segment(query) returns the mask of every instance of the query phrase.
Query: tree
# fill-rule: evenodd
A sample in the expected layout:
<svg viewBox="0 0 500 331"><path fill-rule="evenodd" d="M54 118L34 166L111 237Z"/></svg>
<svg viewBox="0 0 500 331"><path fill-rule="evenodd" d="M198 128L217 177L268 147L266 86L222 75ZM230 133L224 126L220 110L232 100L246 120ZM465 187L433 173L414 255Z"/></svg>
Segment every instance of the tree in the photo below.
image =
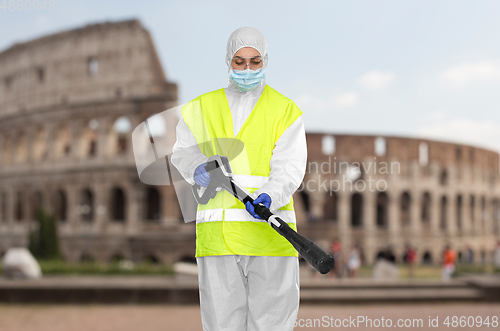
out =
<svg viewBox="0 0 500 331"><path fill-rule="evenodd" d="M61 258L59 240L57 232L57 225L55 217L52 213L47 213L42 207L37 210L37 218L38 228L30 232L29 249L36 258L44 260L58 260Z"/></svg>

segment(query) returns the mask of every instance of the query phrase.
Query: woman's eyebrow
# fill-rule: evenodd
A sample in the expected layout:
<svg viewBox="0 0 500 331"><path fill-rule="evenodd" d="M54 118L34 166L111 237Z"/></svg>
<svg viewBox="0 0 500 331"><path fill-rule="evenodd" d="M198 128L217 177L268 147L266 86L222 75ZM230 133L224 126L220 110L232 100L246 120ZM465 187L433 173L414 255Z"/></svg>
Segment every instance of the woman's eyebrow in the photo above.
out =
<svg viewBox="0 0 500 331"><path fill-rule="evenodd" d="M244 59L245 58L249 58L247 57L235 56L235 58ZM261 55L257 55L259 56L248 57L253 59L256 58L261 57Z"/></svg>

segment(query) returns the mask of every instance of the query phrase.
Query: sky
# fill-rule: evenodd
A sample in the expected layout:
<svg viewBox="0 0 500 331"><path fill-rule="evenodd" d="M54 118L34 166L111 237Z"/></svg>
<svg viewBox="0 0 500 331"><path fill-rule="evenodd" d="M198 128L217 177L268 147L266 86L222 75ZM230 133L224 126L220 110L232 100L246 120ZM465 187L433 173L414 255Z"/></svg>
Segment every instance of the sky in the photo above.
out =
<svg viewBox="0 0 500 331"><path fill-rule="evenodd" d="M500 151L500 1L421 0L311 1L149 1L110 0L104 1L72 1L52 0L52 10L13 11L0 7L0 50L5 50L14 43L27 41L66 29L74 29L90 23L139 19L151 35L168 80L179 84L179 103L183 104L204 93L227 86L228 73L225 61L226 43L230 34L239 27L252 26L261 31L268 41L269 62L266 70L266 83L296 102L302 111L306 131L313 132L364 134L416 137L468 144Z"/></svg>

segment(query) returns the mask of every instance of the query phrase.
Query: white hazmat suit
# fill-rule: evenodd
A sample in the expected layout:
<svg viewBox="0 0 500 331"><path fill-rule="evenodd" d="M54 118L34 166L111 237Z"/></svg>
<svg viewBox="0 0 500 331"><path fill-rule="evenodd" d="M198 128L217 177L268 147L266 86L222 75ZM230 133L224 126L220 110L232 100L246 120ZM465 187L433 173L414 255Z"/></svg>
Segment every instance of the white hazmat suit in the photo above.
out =
<svg viewBox="0 0 500 331"><path fill-rule="evenodd" d="M218 331L268 330L279 331L292 331L297 315L299 303L299 266L297 257L225 255L197 257L199 285L200 289L200 302L203 330ZM307 148L302 116L299 116L286 130L276 142L270 162L271 169L268 182L252 194L254 199L261 193L268 193L272 200L270 210L274 212L289 202L291 197L300 185L304 176L307 157ZM182 118L177 125L177 140L173 149L172 162L187 181L194 185L193 175L197 166L207 161L207 156L189 147L198 145L196 140ZM256 88L246 92L240 92L233 81L229 79L229 84L225 91L233 121L233 131L236 136L259 99L266 84L265 77ZM240 28L232 33L227 44L226 62L229 71L234 54L243 47L254 47L263 57L263 68L267 67L267 43L263 35L255 28Z"/></svg>

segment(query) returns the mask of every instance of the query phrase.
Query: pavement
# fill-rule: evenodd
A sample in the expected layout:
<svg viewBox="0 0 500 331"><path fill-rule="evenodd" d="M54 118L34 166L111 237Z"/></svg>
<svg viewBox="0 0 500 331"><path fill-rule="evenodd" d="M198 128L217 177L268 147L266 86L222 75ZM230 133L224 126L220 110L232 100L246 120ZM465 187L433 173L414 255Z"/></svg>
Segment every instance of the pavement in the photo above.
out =
<svg viewBox="0 0 500 331"><path fill-rule="evenodd" d="M197 331L202 330L200 307L196 305L186 305L180 306L168 305L39 305L0 304L0 331L89 331L156 331L160 330L171 331ZM342 329L365 330L387 330L390 322L392 328L412 330L444 330L457 329L453 324L453 316L457 316L457 322L461 317L470 324L458 329L467 330L497 330L499 326L491 323L496 319L497 323L500 312L500 303L441 303L425 304L406 303L402 304L352 305L312 305L300 304L295 330L325 330ZM344 327L339 327L340 323L344 323ZM447 318L450 325L446 324Z"/></svg>
<svg viewBox="0 0 500 331"><path fill-rule="evenodd" d="M0 278L0 303L15 303L104 304L198 304L199 294L197 277L190 275L160 276L128 276L46 276L37 280L25 280ZM338 279L330 277L308 277L308 271L301 271L301 302L305 304L363 304L433 302L500 302L500 277L492 275L474 275L452 280L446 283L439 280L425 280L417 279L376 281L370 278L348 279Z"/></svg>

